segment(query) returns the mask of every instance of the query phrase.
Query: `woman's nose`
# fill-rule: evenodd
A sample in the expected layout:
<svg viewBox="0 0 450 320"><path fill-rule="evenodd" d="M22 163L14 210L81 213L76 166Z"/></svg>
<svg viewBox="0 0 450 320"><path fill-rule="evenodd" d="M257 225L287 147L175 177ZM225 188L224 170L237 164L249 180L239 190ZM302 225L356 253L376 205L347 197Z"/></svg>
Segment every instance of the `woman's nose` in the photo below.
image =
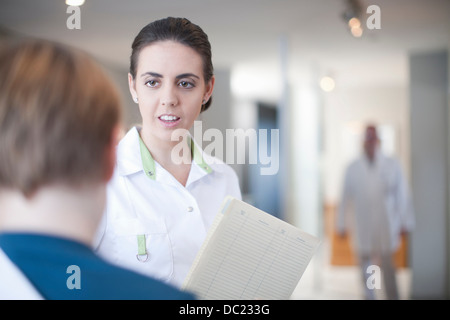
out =
<svg viewBox="0 0 450 320"><path fill-rule="evenodd" d="M160 101L161 103L161 105L166 106L172 107L177 105L178 104L178 100L176 95L175 92L174 88L170 87L169 87L164 90L163 91Z"/></svg>

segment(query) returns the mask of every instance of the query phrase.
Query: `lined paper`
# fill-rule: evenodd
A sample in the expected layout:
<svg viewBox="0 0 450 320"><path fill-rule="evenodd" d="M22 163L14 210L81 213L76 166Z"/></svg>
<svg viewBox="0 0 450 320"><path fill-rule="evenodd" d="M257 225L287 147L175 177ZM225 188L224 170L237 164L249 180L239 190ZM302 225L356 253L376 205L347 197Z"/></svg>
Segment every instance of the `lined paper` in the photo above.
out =
<svg viewBox="0 0 450 320"><path fill-rule="evenodd" d="M211 300L232 300L271 299L284 300L289 299L305 270L320 243L319 239L269 214L235 198L227 197L224 202L222 209L217 215L199 252L181 288L194 292L200 299Z"/></svg>

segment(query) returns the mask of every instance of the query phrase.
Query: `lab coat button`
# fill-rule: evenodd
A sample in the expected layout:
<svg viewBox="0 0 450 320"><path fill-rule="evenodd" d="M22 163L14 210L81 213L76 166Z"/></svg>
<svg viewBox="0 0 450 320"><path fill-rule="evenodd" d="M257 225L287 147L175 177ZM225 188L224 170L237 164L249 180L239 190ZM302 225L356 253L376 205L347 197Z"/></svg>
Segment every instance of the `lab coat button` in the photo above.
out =
<svg viewBox="0 0 450 320"><path fill-rule="evenodd" d="M192 212L193 211L193 207L189 206L187 209L188 212Z"/></svg>

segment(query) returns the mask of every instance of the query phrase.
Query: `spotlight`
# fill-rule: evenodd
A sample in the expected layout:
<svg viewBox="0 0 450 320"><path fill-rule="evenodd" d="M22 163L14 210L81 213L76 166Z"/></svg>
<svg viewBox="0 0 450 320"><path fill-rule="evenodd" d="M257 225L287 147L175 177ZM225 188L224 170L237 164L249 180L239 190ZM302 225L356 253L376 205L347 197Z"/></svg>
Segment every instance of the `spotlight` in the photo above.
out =
<svg viewBox="0 0 450 320"><path fill-rule="evenodd" d="M352 27L350 30L350 31L353 36L358 38L362 36L363 30L361 27Z"/></svg>
<svg viewBox="0 0 450 320"><path fill-rule="evenodd" d="M66 5L71 6L80 6L84 4L85 0L67 0L65 1Z"/></svg>
<svg viewBox="0 0 450 320"><path fill-rule="evenodd" d="M361 25L360 20L358 18L354 17L352 17L348 22L349 27L352 28L359 28Z"/></svg>
<svg viewBox="0 0 450 320"><path fill-rule="evenodd" d="M320 86L322 90L326 92L330 92L334 90L335 86L335 82L334 79L328 76L324 76L320 81Z"/></svg>
<svg viewBox="0 0 450 320"><path fill-rule="evenodd" d="M362 14L363 10L362 11L362 6L359 0L346 0L346 9L343 14L343 18L346 22L347 23L351 33L354 37L361 37L363 32L363 31L360 18Z"/></svg>

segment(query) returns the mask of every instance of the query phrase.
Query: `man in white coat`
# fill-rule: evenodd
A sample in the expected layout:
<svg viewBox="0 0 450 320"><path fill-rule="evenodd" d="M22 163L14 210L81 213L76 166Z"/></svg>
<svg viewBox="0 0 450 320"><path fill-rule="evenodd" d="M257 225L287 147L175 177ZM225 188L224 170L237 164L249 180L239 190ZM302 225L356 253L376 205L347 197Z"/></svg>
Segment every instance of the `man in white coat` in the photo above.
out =
<svg viewBox="0 0 450 320"><path fill-rule="evenodd" d="M376 126L368 125L365 132L364 143L364 152L362 156L350 163L346 170L341 200L338 210L336 224L338 234L345 236L347 231L351 231L354 250L361 268L364 290L366 299L375 299L374 289L381 288L380 284L374 284L373 280L377 278L372 276L377 268L368 268L372 265L378 266L383 277L384 288L387 298L393 300L399 298L396 280L396 271L393 259L393 255L399 246L402 233L412 231L415 223L409 188L399 163L396 159L383 155L379 147L379 141Z"/></svg>

